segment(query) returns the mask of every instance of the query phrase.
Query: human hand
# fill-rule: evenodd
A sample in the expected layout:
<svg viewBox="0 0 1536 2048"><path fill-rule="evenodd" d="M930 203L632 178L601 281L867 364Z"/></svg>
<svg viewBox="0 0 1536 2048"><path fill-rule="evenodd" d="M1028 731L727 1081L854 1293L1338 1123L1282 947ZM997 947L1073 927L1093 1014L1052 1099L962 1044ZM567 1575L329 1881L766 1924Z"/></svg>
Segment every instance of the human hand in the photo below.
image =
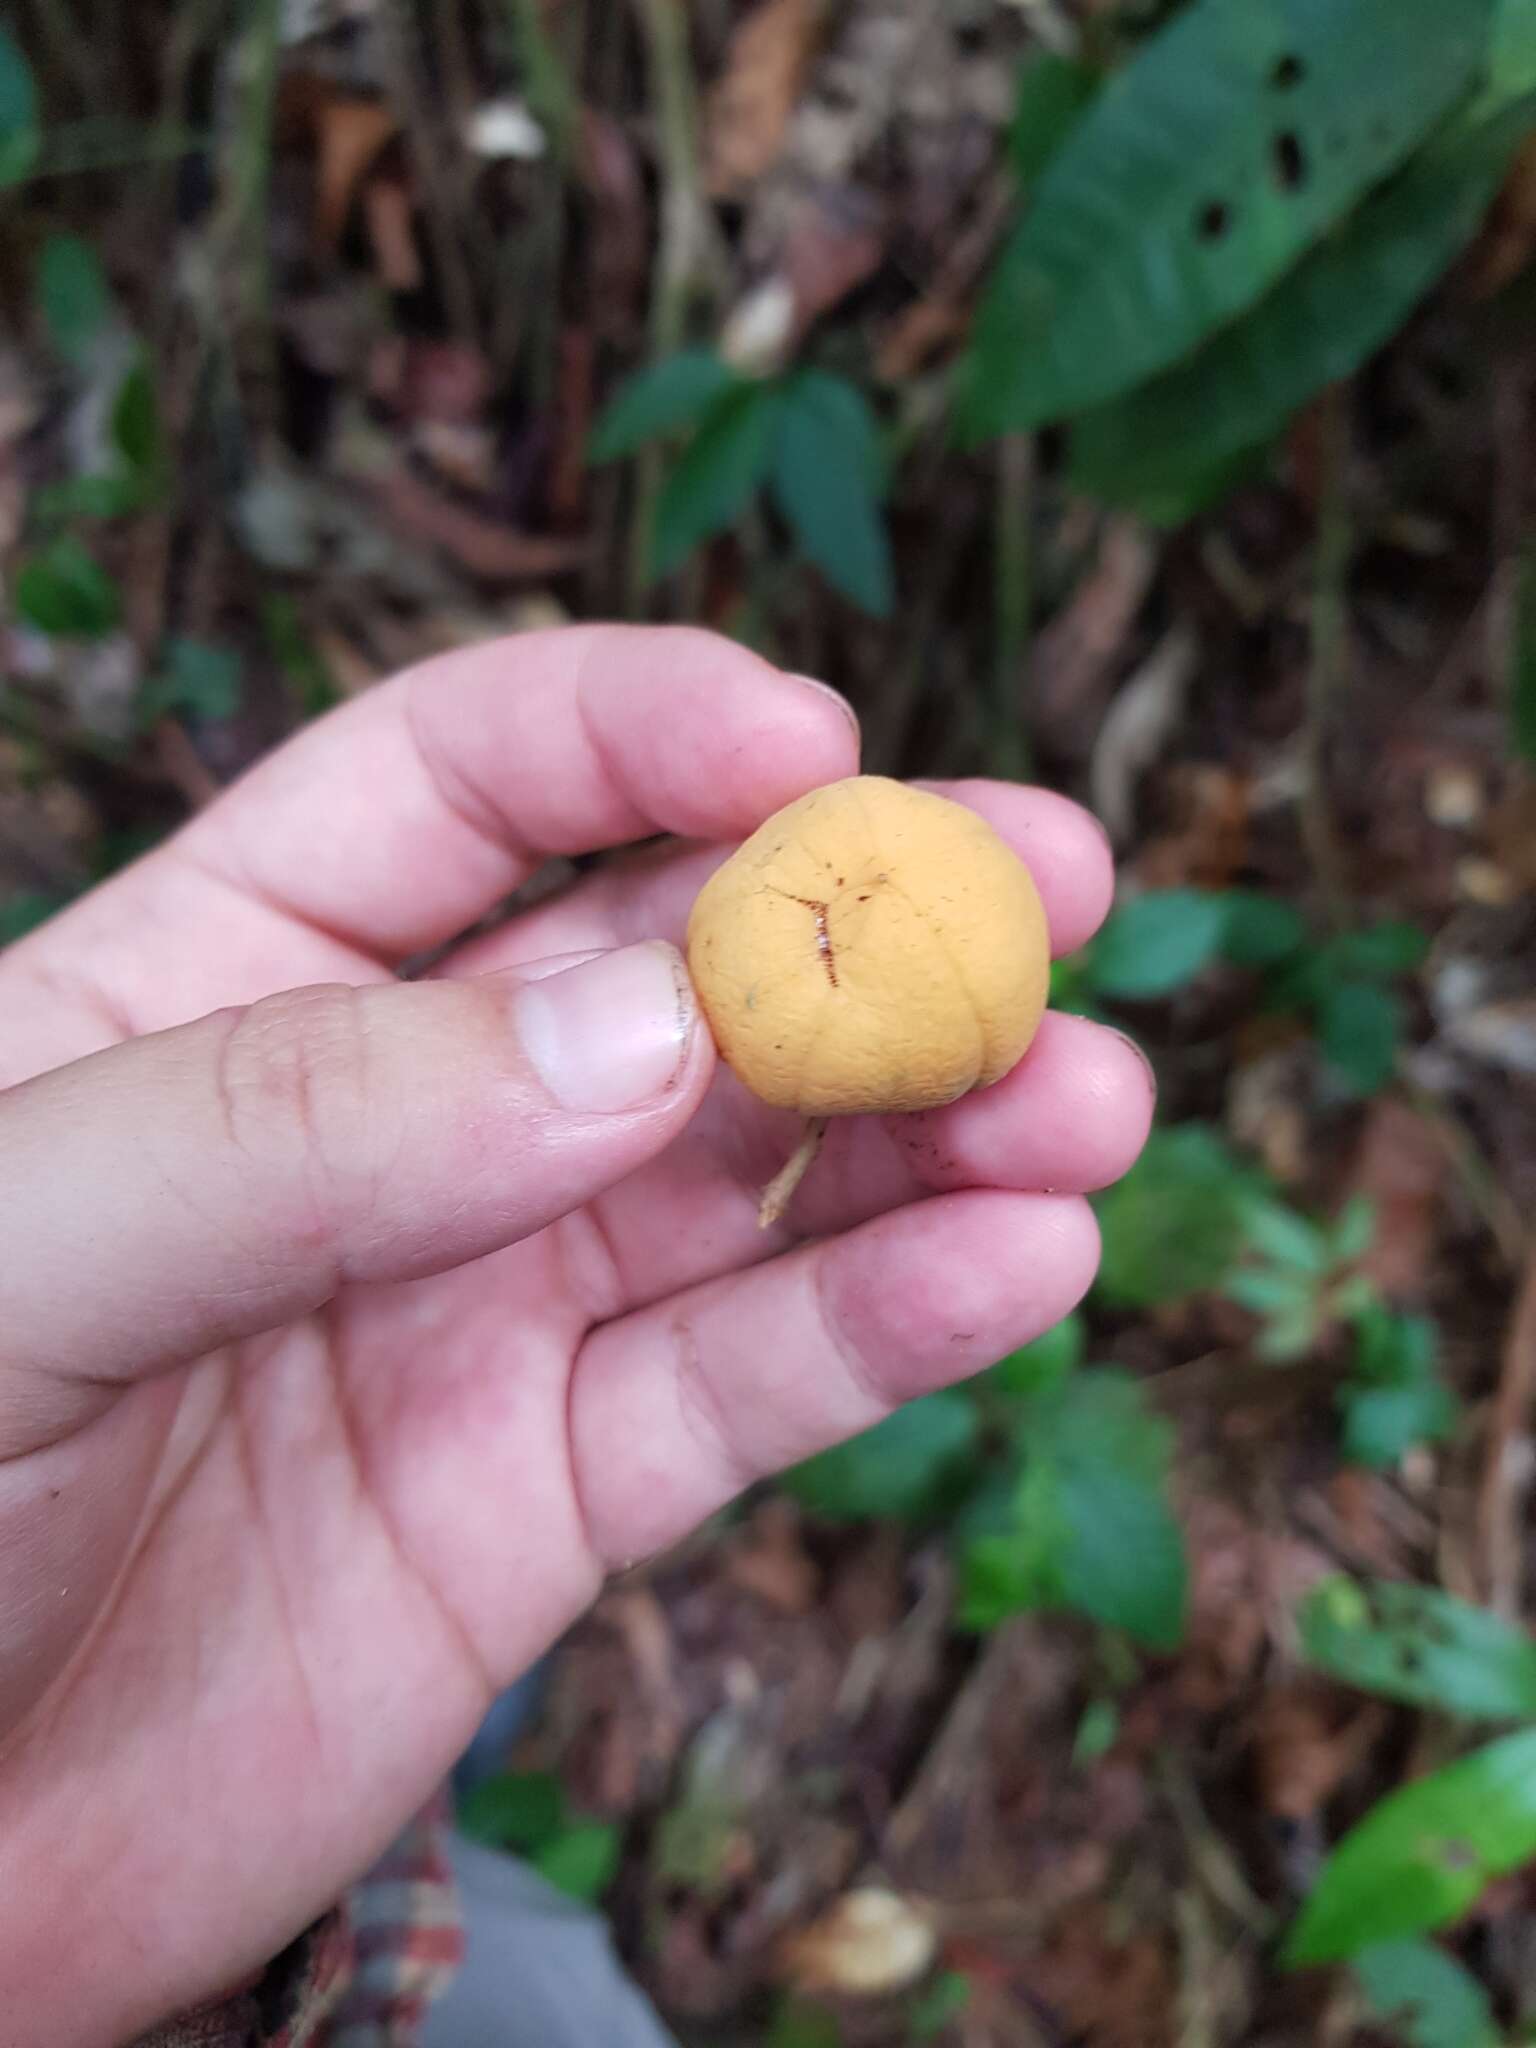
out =
<svg viewBox="0 0 1536 2048"><path fill-rule="evenodd" d="M835 699L705 634L580 628L457 654L389 684L299 736L160 850L0 957L0 1984L21 2042L107 2044L229 1986L326 1908L439 1783L493 1697L590 1603L605 1573L672 1541L748 1484L979 1368L1059 1319L1089 1284L1098 1240L1081 1194L1121 1174L1144 1140L1152 1099L1145 1063L1113 1032L1055 1015L1011 1077L943 1111L838 1128L783 1227L758 1233L756 1199L794 1133L722 1073L671 950L710 864L777 806L856 767L856 733ZM981 783L955 788L1012 842L1034 870L1060 951L1091 935L1111 897L1110 854L1090 819L1057 796ZM663 831L706 843L617 863L402 984L393 969L479 920L547 855L617 845Z"/></svg>

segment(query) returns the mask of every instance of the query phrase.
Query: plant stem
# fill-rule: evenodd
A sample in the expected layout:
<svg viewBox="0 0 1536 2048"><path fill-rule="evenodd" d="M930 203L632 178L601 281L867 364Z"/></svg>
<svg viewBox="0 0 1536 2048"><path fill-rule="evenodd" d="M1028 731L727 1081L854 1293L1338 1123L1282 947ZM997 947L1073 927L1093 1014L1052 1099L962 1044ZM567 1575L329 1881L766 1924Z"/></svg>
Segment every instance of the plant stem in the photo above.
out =
<svg viewBox="0 0 1536 2048"><path fill-rule="evenodd" d="M994 713L990 768L1001 777L1022 781L1029 770L1029 748L1022 715L1028 699L1029 659L1035 600L1035 571L1033 532L1037 448L1032 436L1005 435L998 448L994 534Z"/></svg>
<svg viewBox="0 0 1536 2048"><path fill-rule="evenodd" d="M782 1219L801 1182L817 1158L828 1127L828 1118L808 1118L800 1141L786 1165L763 1191L758 1220L760 1229L766 1230Z"/></svg>
<svg viewBox="0 0 1536 2048"><path fill-rule="evenodd" d="M1350 428L1345 394L1336 388L1323 400L1320 417L1321 475L1312 613L1311 650L1302 741L1305 780L1300 817L1302 836L1322 896L1325 915L1335 930L1346 922L1350 895L1345 858L1329 796L1327 762L1331 720L1340 689L1347 679L1348 580L1354 542L1349 507Z"/></svg>
<svg viewBox="0 0 1536 2048"><path fill-rule="evenodd" d="M634 0L645 40L658 125L660 191L657 254L650 317L650 349L653 362L675 352L682 344L708 240L708 224L702 200L697 96L690 51L688 16L681 0ZM661 451L648 447L639 457L628 575L628 607L632 615L642 616L649 579L651 540L662 475Z"/></svg>

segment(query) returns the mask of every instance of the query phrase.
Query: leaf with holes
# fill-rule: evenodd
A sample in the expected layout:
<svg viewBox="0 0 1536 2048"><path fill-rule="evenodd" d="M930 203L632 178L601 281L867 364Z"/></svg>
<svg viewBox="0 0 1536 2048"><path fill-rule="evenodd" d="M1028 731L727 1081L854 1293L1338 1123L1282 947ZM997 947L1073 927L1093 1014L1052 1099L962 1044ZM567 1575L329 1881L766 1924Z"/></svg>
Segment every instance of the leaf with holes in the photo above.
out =
<svg viewBox="0 0 1536 2048"><path fill-rule="evenodd" d="M888 617L894 602L894 570L880 501L883 473L878 424L864 396L847 380L809 369L788 380L777 423L771 483L776 501L805 553L841 593L874 617Z"/></svg>
<svg viewBox="0 0 1536 2048"><path fill-rule="evenodd" d="M1536 1640L1497 1616L1436 1589L1387 1581L1360 1582L1341 1576L1322 1581L1307 1597L1300 1612L1301 1646L1311 1662L1330 1676L1379 1696L1468 1718L1536 1720Z"/></svg>
<svg viewBox="0 0 1536 2048"><path fill-rule="evenodd" d="M709 414L667 478L658 507L653 546L653 569L658 576L672 572L702 543L731 528L765 480L770 464L780 394L770 386L751 384L727 393Z"/></svg>
<svg viewBox="0 0 1536 2048"><path fill-rule="evenodd" d="M1099 74L1085 64L1049 51L1028 62L1020 76L1014 117L1008 136L1009 152L1014 172L1027 187L1039 178L1077 124L1102 82Z"/></svg>
<svg viewBox="0 0 1536 2048"><path fill-rule="evenodd" d="M1178 360L1255 303L1375 186L1397 168L1474 83L1487 54L1492 0L1357 0L1345 7L1336 0L1195 0L1107 84L1048 169L998 268L980 315L962 398L963 421L973 438L1037 426L1108 401Z"/></svg>
<svg viewBox="0 0 1536 2048"><path fill-rule="evenodd" d="M591 436L590 459L600 465L630 454L647 443L693 430L727 393L739 387L741 380L717 355L703 350L682 352L666 358L628 379L605 410Z"/></svg>
<svg viewBox="0 0 1536 2048"><path fill-rule="evenodd" d="M1284 1959L1294 1967L1347 1959L1373 1943L1428 1932L1454 1922L1475 1903L1491 1880L1518 1868L1536 1855L1536 1730L1526 1730L1489 1745L1384 1798L1331 1854L1285 1945Z"/></svg>
<svg viewBox="0 0 1536 2048"><path fill-rule="evenodd" d="M1527 123L1519 114L1490 124L1458 121L1296 267L1253 311L1220 332L1185 362L1110 405L1090 411L1074 423L1069 470L1076 488L1111 503L1137 508L1184 477L1194 461L1210 466L1240 459L1253 445L1274 439L1294 412L1321 389L1352 374L1392 336L1478 228Z"/></svg>

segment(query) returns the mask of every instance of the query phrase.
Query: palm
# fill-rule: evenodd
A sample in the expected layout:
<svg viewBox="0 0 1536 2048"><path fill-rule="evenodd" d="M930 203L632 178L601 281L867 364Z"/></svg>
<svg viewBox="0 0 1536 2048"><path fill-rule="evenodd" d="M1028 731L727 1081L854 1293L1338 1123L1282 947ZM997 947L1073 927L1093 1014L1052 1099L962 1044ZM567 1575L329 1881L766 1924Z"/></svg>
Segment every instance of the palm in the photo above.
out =
<svg viewBox="0 0 1536 2048"><path fill-rule="evenodd" d="M722 1074L680 1138L596 1201L510 1248L408 1285L344 1287L319 1315L105 1398L72 1437L0 1463L0 1518L35 1535L64 1596L57 1610L6 1583L37 1671L62 1673L0 1763L0 1881L45 1868L41 1915L88 1888L97 1946L134 1981L121 2013L149 2017L262 1962L343 1888L438 1783L490 1700L582 1611L607 1571L670 1541L752 1479L876 1419L893 1402L978 1365L1062 1312L1085 1284L1092 1238L1075 1203L984 1190L1092 1187L1124 1169L1145 1131L1145 1090L1111 1040L1072 1019L1051 1019L1026 1064L996 1089L931 1117L840 1129L793 1212L830 1249L794 1252L789 1231L757 1232L754 1190L782 1159L788 1130ZM330 877L310 857L249 877L251 844L269 868L306 783L278 764L162 853L0 964L0 1086L110 1040L297 983L381 979L388 960L470 921L526 864L487 858L484 827L453 804L380 794L407 822L360 866ZM643 685L657 664L629 639L629 730L607 740L632 783L658 783L655 822L718 836L853 764L835 711L776 737L761 711L716 710L719 761L681 795ZM700 852L597 880L450 956L438 972L454 976L677 932L711 855ZM1035 794L975 791L1002 829L1027 844L1060 945L1079 942L1102 914L1108 865L1069 807ZM635 802L542 790L530 767L528 805L589 811L590 844L638 836ZM331 728L366 757L369 727L400 718L385 692ZM322 730L310 739L309 783L325 786L343 757ZM573 638L528 646L567 690ZM505 687L466 656L462 690L479 704ZM147 1910L158 1938L148 1982L138 1937ZM679 695L675 641L656 689ZM724 655L708 647L712 704ZM731 735L733 714L751 727L750 751Z"/></svg>

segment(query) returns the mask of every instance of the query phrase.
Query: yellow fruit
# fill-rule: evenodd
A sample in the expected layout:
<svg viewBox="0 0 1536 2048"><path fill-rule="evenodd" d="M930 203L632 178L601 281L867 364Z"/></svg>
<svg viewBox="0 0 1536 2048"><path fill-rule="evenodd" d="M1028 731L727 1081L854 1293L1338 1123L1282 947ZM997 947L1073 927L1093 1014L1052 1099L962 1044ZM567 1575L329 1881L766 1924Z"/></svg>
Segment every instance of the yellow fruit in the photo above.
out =
<svg viewBox="0 0 1536 2048"><path fill-rule="evenodd" d="M864 776L829 785L788 806L760 828L706 884L693 907L686 939L690 971L721 1054L743 1083L764 1102L814 1118L870 1112L906 1112L940 1106L999 1079L1017 1063L1036 1033L1048 994L1049 948L1044 912L1027 868L979 816L956 803L884 778Z"/></svg>

